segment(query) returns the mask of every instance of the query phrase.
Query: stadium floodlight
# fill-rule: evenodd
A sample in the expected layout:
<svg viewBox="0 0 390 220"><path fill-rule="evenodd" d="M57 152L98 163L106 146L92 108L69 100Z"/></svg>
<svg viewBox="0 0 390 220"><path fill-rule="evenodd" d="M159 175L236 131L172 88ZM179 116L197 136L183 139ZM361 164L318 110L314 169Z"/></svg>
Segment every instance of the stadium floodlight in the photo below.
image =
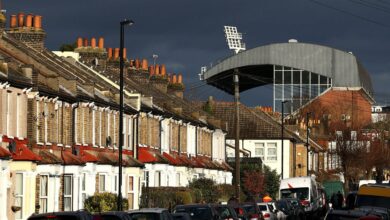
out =
<svg viewBox="0 0 390 220"><path fill-rule="evenodd" d="M236 54L247 49L244 42L243 41L242 33L238 33L237 28L238 27L230 26L224 26L224 30L227 43L228 43L229 49L234 50Z"/></svg>

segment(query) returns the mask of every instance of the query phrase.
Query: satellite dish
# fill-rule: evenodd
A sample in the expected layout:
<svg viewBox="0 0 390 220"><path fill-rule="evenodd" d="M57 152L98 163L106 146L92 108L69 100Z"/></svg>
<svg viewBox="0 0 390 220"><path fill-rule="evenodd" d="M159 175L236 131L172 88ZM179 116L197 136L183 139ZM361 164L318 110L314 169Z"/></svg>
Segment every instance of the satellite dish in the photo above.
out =
<svg viewBox="0 0 390 220"><path fill-rule="evenodd" d="M14 140L10 140L8 147L8 148L11 153L16 153L16 142Z"/></svg>

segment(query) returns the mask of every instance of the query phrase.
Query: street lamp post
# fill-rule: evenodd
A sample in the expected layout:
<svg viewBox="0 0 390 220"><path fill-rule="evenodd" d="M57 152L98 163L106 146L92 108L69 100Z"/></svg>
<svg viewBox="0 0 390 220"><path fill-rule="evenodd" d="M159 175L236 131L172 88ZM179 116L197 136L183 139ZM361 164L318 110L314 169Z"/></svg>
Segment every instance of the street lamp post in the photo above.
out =
<svg viewBox="0 0 390 220"><path fill-rule="evenodd" d="M284 163L284 104L288 102L289 101L285 100L281 102L282 106L280 107L282 107L281 124L281 137L282 141L281 150L281 179L283 179L284 169L283 167Z"/></svg>
<svg viewBox="0 0 390 220"><path fill-rule="evenodd" d="M118 198L117 203L118 211L122 211L123 207L122 206L122 149L124 140L123 139L123 118L124 102L123 98L124 84L124 78L123 74L124 64L124 26L130 26L135 23L131 20L126 19L120 22L120 116L119 114L120 119L119 128L119 157L118 164L119 170L118 177L119 175L118 186Z"/></svg>
<svg viewBox="0 0 390 220"><path fill-rule="evenodd" d="M238 200L240 199L240 153L239 149L240 129L239 108L239 74L238 69L235 69L233 77L234 85L234 91L235 111L235 195Z"/></svg>

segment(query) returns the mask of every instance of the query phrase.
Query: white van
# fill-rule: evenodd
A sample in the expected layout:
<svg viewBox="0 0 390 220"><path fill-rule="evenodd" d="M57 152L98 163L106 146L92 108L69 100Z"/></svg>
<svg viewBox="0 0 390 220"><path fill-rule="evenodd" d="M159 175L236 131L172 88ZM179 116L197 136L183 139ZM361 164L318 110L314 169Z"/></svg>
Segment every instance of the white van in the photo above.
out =
<svg viewBox="0 0 390 220"><path fill-rule="evenodd" d="M320 202L321 202L320 197L318 193L317 187L317 183L313 177L297 177L293 178L282 179L280 183L279 192L279 199L288 198L294 198L298 199L305 208L305 212L308 214L317 214L321 207Z"/></svg>

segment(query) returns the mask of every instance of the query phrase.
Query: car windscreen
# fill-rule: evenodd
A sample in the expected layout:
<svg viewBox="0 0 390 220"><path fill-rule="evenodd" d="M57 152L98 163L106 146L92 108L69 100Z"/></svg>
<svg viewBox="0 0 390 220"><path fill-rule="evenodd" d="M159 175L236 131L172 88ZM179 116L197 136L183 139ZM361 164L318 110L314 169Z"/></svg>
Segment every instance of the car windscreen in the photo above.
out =
<svg viewBox="0 0 390 220"><path fill-rule="evenodd" d="M295 198L301 200L305 200L309 199L308 192L309 192L309 188L305 187L306 188L298 188L282 189L281 192L281 198Z"/></svg>
<svg viewBox="0 0 390 220"><path fill-rule="evenodd" d="M267 211L267 205L258 205L261 211Z"/></svg>
<svg viewBox="0 0 390 220"><path fill-rule="evenodd" d="M356 199L356 207L366 206L381 207L390 209L390 197L371 196L367 195L358 195Z"/></svg>
<svg viewBox="0 0 390 220"><path fill-rule="evenodd" d="M197 220L212 219L211 207L184 207L182 208L178 208L174 211L178 213L183 212L190 214L191 220Z"/></svg>
<svg viewBox="0 0 390 220"><path fill-rule="evenodd" d="M247 212L250 214L256 213L257 212L256 209L255 205L243 205L242 208L244 208L246 211Z"/></svg>
<svg viewBox="0 0 390 220"><path fill-rule="evenodd" d="M161 219L158 217L161 216L157 213L129 213L129 217L130 216L132 220L157 220Z"/></svg>
<svg viewBox="0 0 390 220"><path fill-rule="evenodd" d="M230 218L234 217L235 212L234 214L231 209L228 208L230 207L224 206L218 206L216 207L215 208L215 209L220 217L223 219Z"/></svg>

